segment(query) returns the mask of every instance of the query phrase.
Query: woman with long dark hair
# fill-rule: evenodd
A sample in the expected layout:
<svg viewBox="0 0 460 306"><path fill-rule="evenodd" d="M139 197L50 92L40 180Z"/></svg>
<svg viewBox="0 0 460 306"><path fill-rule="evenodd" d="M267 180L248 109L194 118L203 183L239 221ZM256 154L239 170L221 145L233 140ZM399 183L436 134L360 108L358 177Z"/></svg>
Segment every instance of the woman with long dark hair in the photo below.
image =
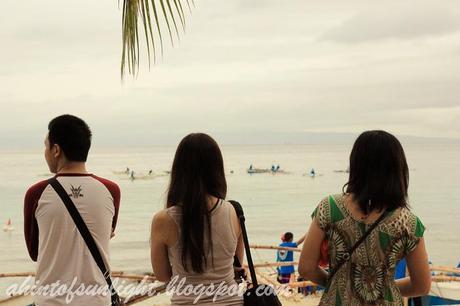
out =
<svg viewBox="0 0 460 306"><path fill-rule="evenodd" d="M350 157L350 170L348 183L344 187L344 193L329 196L322 200L313 213L313 219L302 252L299 265L300 276L327 287L319 305L403 305L403 297L421 296L428 293L431 283L430 273L423 235L424 227L420 220L409 210L408 201L409 172L403 148L398 140L392 135L384 131L366 131L358 137L353 147ZM329 264L330 269L328 273L317 265L321 256L320 248L326 238L328 242ZM410 277L394 281L394 274L397 263L404 258L406 259Z"/></svg>
<svg viewBox="0 0 460 306"><path fill-rule="evenodd" d="M219 146L211 137L205 134L190 134L183 139L177 149L172 168L166 208L155 215L152 223L151 236L151 258L153 270L158 280L170 283L172 291L172 305L243 305L242 297L238 294L233 269L234 255L243 263L244 247L239 222L234 208L229 202L225 201L227 190L223 159ZM225 292L215 292L220 284L226 288Z"/></svg>

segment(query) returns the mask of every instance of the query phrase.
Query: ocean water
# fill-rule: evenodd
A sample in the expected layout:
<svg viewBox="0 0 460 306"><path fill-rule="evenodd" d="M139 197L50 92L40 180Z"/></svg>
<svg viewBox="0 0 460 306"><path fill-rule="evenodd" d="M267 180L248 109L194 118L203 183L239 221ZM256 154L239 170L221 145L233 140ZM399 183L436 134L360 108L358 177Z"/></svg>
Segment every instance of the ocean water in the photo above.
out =
<svg viewBox="0 0 460 306"><path fill-rule="evenodd" d="M340 192L348 174L333 171L346 169L351 145L278 145L256 146L222 146L229 188L228 198L240 201L245 208L250 243L275 245L279 243L281 234L286 231L291 231L298 237L305 233L310 223L310 215L319 201L329 194ZM154 147L138 149L97 149L92 152L88 164L89 171L117 182L123 191L119 221L111 246L112 269L136 272L151 271L149 253L149 232L152 215L164 207L168 176L160 177L150 180L140 180L132 181L122 175L116 175L113 171L121 171L128 166L138 172L147 173L150 168L159 173L170 169L175 147ZM460 145L414 144L405 146L410 169L410 202L413 210L427 226L426 241L430 258L435 264L454 266L460 261ZM29 259L24 241L22 213L24 193L30 185L49 176L42 150L31 151L0 152L0 165L2 173L0 180L0 222L4 223L10 217L15 228L13 232L0 232L0 273L34 271L34 263ZM288 174L247 174L246 169L251 163L256 167L269 167L273 164L279 164ZM255 260L275 260L274 251L256 251ZM302 175L313 167L320 175L314 178Z"/></svg>

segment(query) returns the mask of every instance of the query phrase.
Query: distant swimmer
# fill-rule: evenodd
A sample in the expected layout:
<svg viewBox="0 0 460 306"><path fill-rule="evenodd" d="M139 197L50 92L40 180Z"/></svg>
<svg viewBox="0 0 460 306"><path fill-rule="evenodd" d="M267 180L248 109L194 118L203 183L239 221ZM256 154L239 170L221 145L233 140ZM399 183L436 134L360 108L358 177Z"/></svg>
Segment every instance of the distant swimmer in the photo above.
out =
<svg viewBox="0 0 460 306"><path fill-rule="evenodd" d="M315 169L313 167L310 172L310 176L313 177L317 176L316 175Z"/></svg>
<svg viewBox="0 0 460 306"><path fill-rule="evenodd" d="M151 169L148 173L148 175L152 175L153 174L153 170Z"/></svg>
<svg viewBox="0 0 460 306"><path fill-rule="evenodd" d="M249 170L253 170L253 165L251 164L249 168Z"/></svg>
<svg viewBox="0 0 460 306"><path fill-rule="evenodd" d="M130 173L130 169L128 166L125 171L126 174L129 174Z"/></svg>
<svg viewBox="0 0 460 306"><path fill-rule="evenodd" d="M135 178L134 174L135 174L133 170L131 170L131 172L130 176L131 180L134 180Z"/></svg>
<svg viewBox="0 0 460 306"><path fill-rule="evenodd" d="M4 232L10 232L14 230L14 227L12 225L11 219L8 219L8 220L4 226L3 229Z"/></svg>

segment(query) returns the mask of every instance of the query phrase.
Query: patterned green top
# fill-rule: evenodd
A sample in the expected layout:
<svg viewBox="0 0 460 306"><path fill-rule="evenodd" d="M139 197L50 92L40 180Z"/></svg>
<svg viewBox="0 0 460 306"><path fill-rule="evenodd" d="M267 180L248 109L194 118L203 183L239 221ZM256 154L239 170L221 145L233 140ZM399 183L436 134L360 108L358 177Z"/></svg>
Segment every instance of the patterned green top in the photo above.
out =
<svg viewBox="0 0 460 306"><path fill-rule="evenodd" d="M322 297L320 305L352 305L375 304L388 306L403 305L403 301L400 293L393 280L396 264L403 258L415 249L425 229L420 220L406 208L398 208L388 214L353 254L348 262L344 264L329 282L328 288ZM316 218L321 229L325 231L328 239L329 264L332 269L343 256L365 232L369 226L355 219L350 213L344 203L345 195L332 195L323 199L313 213L312 217Z"/></svg>

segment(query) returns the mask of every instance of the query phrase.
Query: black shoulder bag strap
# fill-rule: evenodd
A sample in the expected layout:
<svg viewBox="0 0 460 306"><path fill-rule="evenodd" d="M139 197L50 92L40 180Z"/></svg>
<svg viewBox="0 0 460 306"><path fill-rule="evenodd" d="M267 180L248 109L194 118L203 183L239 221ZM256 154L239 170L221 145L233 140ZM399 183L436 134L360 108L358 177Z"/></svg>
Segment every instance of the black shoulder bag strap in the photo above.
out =
<svg viewBox="0 0 460 306"><path fill-rule="evenodd" d="M240 224L242 231L245 249L247 261L251 276L251 280L254 287L258 287L258 283L256 274L251 254L248 237L245 225L245 220L244 213L242 207L238 202L234 201L230 200L232 201L229 201L233 206L235 208Z"/></svg>
<svg viewBox="0 0 460 306"><path fill-rule="evenodd" d="M344 253L344 255L341 261L339 261L337 265L329 272L329 280L332 280L333 277L342 266L351 259L351 256L355 251L367 238L370 234L380 223L386 216L388 211L384 211L380 217L376 220L354 245L350 248L348 252Z"/></svg>
<svg viewBox="0 0 460 306"><path fill-rule="evenodd" d="M120 305L120 299L114 287L113 286L109 270L106 266L99 250L94 239L91 234L88 228L74 204L68 194L63 187L55 177L53 177L47 182L52 186L59 196L67 209L75 224L78 230L83 238L89 249L95 261L102 273L109 287L111 293L111 297L112 305Z"/></svg>

